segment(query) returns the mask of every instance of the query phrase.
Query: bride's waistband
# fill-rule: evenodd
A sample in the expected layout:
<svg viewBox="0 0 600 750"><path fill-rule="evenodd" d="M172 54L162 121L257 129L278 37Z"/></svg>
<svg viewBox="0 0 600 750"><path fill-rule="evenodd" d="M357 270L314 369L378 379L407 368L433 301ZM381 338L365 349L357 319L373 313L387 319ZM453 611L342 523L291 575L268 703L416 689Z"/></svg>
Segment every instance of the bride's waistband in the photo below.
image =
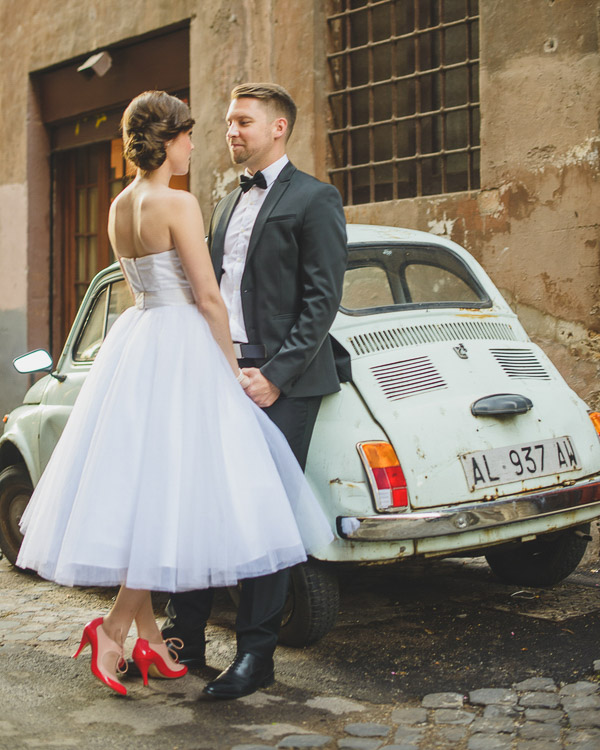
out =
<svg viewBox="0 0 600 750"><path fill-rule="evenodd" d="M165 306L193 304L195 302L191 288L179 287L174 288L145 292L139 292L135 294L135 306L139 309L148 309Z"/></svg>

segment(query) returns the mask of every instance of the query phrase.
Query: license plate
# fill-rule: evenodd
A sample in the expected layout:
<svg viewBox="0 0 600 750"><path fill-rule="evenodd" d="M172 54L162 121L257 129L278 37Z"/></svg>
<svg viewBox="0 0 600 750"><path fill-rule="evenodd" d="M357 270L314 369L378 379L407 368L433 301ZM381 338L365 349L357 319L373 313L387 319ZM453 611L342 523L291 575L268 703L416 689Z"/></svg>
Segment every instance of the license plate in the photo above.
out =
<svg viewBox="0 0 600 750"><path fill-rule="evenodd" d="M573 471L580 468L579 461L571 438L567 436L559 438L469 453L459 456L471 491L526 479Z"/></svg>

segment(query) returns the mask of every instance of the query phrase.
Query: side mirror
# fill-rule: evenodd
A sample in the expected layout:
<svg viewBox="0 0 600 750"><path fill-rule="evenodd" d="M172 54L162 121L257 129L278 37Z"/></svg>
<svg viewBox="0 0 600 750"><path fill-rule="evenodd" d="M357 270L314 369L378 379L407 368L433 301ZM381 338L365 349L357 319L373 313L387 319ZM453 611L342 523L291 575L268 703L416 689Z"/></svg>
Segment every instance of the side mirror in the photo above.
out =
<svg viewBox="0 0 600 750"><path fill-rule="evenodd" d="M51 371L53 366L52 358L46 350L42 349L38 349L17 357L13 361L13 365L19 373L29 373L41 371Z"/></svg>

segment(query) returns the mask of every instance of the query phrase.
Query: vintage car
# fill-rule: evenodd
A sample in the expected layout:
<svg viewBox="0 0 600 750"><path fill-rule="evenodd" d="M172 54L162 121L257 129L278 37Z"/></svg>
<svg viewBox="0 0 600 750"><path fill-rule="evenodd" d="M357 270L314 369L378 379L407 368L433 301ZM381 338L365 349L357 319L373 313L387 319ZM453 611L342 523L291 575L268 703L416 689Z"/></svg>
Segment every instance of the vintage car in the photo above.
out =
<svg viewBox="0 0 600 750"><path fill-rule="evenodd" d="M335 533L335 541L293 572L281 637L285 644L301 646L318 640L334 625L338 607L336 564L393 561L420 556L484 555L497 577L520 586L546 586L562 580L578 566L589 540L590 521L600 516L600 419L567 385L542 350L534 344L482 268L463 248L443 238L420 232L381 226L349 225L349 258L341 306L331 331L339 359L342 390L323 399L309 453L306 473ZM22 404L8 415L0 446L0 547L14 564L21 540L18 521L63 429L83 381L111 324L133 302L117 263L97 275L86 294L55 370L31 386ZM14 360L19 372L52 370L50 355L39 349Z"/></svg>

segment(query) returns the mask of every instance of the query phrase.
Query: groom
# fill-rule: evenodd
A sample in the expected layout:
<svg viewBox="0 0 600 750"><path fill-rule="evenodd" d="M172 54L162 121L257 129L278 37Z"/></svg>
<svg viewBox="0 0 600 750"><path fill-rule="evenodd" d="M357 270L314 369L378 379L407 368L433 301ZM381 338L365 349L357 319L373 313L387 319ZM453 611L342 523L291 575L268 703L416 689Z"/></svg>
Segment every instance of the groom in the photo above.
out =
<svg viewBox="0 0 600 750"><path fill-rule="evenodd" d="M339 191L296 169L286 155L286 145L296 118L296 106L286 89L271 83L246 83L233 88L227 116L227 142L233 162L245 168L240 185L217 205L210 223L209 242L214 268L229 314L230 326L240 366L247 377L245 391L282 431L301 466L305 466L311 436L322 396L340 390L328 331L338 310L347 255L345 220ZM276 573L243 580L236 623L237 655L229 667L205 687L204 692L216 700L245 696L274 680L273 657L289 582L289 568ZM213 589L174 594L169 603L163 637L180 637L185 643L179 660L193 667L204 666L204 629L211 610Z"/></svg>

